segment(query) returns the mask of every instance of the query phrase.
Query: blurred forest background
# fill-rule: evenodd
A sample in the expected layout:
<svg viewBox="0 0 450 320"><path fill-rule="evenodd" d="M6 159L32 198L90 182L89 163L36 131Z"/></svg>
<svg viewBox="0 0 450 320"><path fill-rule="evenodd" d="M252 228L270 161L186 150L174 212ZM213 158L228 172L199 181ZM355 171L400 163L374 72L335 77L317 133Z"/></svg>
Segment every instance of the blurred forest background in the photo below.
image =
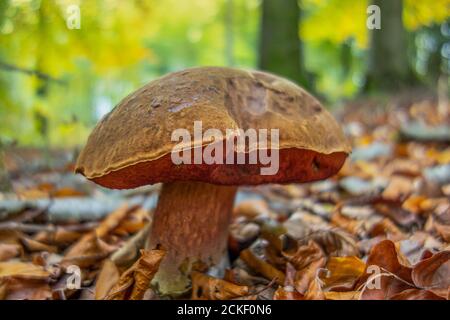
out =
<svg viewBox="0 0 450 320"><path fill-rule="evenodd" d="M358 97L362 94L380 95L410 87L421 87L436 93L438 88L447 95L450 64L450 0L300 0L163 0L78 0L0 0L0 141L5 145L71 147L83 143L94 124L126 95L151 80L165 73L193 66L210 65L264 69L283 75L299 83L316 94L330 107L337 107L344 101ZM367 11L369 4L377 4L381 9L381 30L367 30L366 21L370 15ZM70 6L76 4L80 10L80 28L70 29Z"/></svg>
<svg viewBox="0 0 450 320"><path fill-rule="evenodd" d="M228 252L231 263L223 275L193 271L191 299L331 299L450 299L450 107L449 98L450 52L450 0L0 0L0 299L161 299L157 290L149 285L162 257L160 250L141 251L148 236L160 188L158 184L131 190L108 190L74 174L74 160L95 124L127 95L160 75L190 67L212 65L265 70L287 77L314 93L335 116L352 145L352 152L338 174L325 180L303 184L241 186L238 192L229 229ZM69 287L73 270L78 270L79 285ZM381 287L368 287L375 278Z"/></svg>

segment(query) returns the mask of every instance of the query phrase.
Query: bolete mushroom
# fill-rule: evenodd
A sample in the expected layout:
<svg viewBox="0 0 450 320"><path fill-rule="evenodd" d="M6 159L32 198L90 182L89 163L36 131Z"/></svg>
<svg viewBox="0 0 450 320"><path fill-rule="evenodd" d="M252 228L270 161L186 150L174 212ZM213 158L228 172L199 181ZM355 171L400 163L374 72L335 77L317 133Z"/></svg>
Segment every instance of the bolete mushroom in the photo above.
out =
<svg viewBox="0 0 450 320"><path fill-rule="evenodd" d="M161 293L172 294L185 290L189 283L188 276L193 267L201 262L205 265L213 265L221 258L226 250L228 229L237 186L276 183L308 182L324 179L338 172L350 151L350 147L339 125L331 115L316 99L294 83L274 75L262 72L219 67L199 67L169 74L151 82L128 96L96 125L80 155L75 170L101 186L117 189L126 189L159 182L163 183L157 206L155 210L149 240L150 248L161 244L168 252L155 278ZM212 145L224 145L237 138L226 134L227 129L279 130L279 144L254 143L242 149L228 149L222 154L214 152L210 154L224 160L207 163L193 159ZM268 165L259 159L255 162L233 163L225 160L242 156L247 160L263 149L278 153L278 171L262 175L260 170ZM180 144L172 134L181 128L195 137ZM173 157L176 152L194 152L187 157L195 160L190 163L177 163ZM197 121L201 121L202 132L222 132L224 136L210 135L199 137L193 130Z"/></svg>

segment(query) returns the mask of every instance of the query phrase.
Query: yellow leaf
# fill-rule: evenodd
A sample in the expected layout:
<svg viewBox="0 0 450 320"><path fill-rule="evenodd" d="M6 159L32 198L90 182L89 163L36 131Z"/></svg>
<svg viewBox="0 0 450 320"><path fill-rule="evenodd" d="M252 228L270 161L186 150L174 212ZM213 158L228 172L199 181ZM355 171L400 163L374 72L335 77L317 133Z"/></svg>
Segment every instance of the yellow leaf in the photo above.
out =
<svg viewBox="0 0 450 320"><path fill-rule="evenodd" d="M227 300L240 297L245 296L249 294L249 288L246 286L240 286L224 280L215 278L195 271L191 273L192 283L192 299L197 300L201 300L205 299L210 300Z"/></svg>
<svg viewBox="0 0 450 320"><path fill-rule="evenodd" d="M338 292L331 291L327 292L324 292L324 295L327 300L358 300L360 295L360 292L358 291L354 291Z"/></svg>
<svg viewBox="0 0 450 320"><path fill-rule="evenodd" d="M327 274L320 279L323 281L323 289L329 289L339 287L351 288L355 282L364 272L366 266L364 262L354 255L349 257L331 257L328 262L326 266L328 270Z"/></svg>

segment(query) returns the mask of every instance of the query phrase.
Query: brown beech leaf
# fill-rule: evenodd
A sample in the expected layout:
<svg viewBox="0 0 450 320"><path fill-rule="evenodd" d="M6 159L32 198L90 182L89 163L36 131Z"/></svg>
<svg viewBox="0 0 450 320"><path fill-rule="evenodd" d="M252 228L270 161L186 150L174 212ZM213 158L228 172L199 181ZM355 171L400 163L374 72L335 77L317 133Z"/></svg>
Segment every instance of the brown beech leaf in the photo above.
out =
<svg viewBox="0 0 450 320"><path fill-rule="evenodd" d="M49 285L46 281L31 279L16 278L13 277L9 278L0 279L0 300L44 300L52 298L52 293L51 289Z"/></svg>
<svg viewBox="0 0 450 320"><path fill-rule="evenodd" d="M45 244L40 242L24 236L24 237L21 238L21 241L25 249L30 252L38 252L43 251L52 253L56 253L58 251L57 247Z"/></svg>
<svg viewBox="0 0 450 320"><path fill-rule="evenodd" d="M114 230L114 234L132 234L137 232L143 228L149 221L150 218L147 210L139 206L136 210L132 210L127 216L122 219L118 225Z"/></svg>
<svg viewBox="0 0 450 320"><path fill-rule="evenodd" d="M295 288L290 286L288 287L279 286L275 292L273 298L273 300L305 300L304 295L303 295L297 291L296 290Z"/></svg>
<svg viewBox="0 0 450 320"><path fill-rule="evenodd" d="M95 288L95 299L100 300L104 299L108 294L109 291L113 288L115 284L119 281L120 275L119 271L114 262L109 259L105 259L100 272L97 278Z"/></svg>
<svg viewBox="0 0 450 320"><path fill-rule="evenodd" d="M70 265L76 265L82 268L86 268L90 267L99 262L108 256L112 252L116 250L116 247L108 244L99 238L94 234L91 233L84 237L72 247L68 251L61 262L61 266L65 268Z"/></svg>
<svg viewBox="0 0 450 320"><path fill-rule="evenodd" d="M313 261L307 266L296 272L295 279L295 287L297 291L303 294L311 288L311 283L315 281L319 281L318 276L318 271L324 267L326 263L326 258L322 257L317 260Z"/></svg>
<svg viewBox="0 0 450 320"><path fill-rule="evenodd" d="M324 282L322 288L325 292L326 290L333 291L339 288L349 290L353 288L355 283L364 273L366 266L364 262L357 257L353 256L349 257L331 257L327 263L326 268L329 271L320 279Z"/></svg>
<svg viewBox="0 0 450 320"><path fill-rule="evenodd" d="M301 245L297 244L290 248L286 248L286 249L282 251L282 255L292 264L297 271L302 269L308 266L312 262L318 260L323 257L324 257L324 253L321 247L313 240L309 240L307 244Z"/></svg>
<svg viewBox="0 0 450 320"><path fill-rule="evenodd" d="M309 240L307 244L303 245L298 245L282 252L283 256L293 265L296 270L294 282L294 286L297 291L302 294L305 294L310 284L315 278L319 269L325 266L326 262L326 257L321 247L313 240Z"/></svg>
<svg viewBox="0 0 450 320"><path fill-rule="evenodd" d="M0 299L20 300L27 299L47 299L51 297L51 290L48 284L50 277L50 273L41 266L30 263L18 262L4 262L0 264Z"/></svg>
<svg viewBox="0 0 450 320"><path fill-rule="evenodd" d="M241 252L240 257L250 268L263 276L267 279L271 280L276 279L276 283L281 285L284 283L285 277L284 273L266 261L261 258L257 256L250 249L246 249Z"/></svg>
<svg viewBox="0 0 450 320"><path fill-rule="evenodd" d="M245 296L249 295L249 286L242 286L231 283L221 279L218 279L195 271L191 273L192 285L192 300L225 300L234 299Z"/></svg>
<svg viewBox="0 0 450 320"><path fill-rule="evenodd" d="M394 243L389 240L383 240L373 247L366 262L366 269L363 275L359 281L359 287L363 287L361 299L374 299L379 300L384 299L388 299L392 296L404 290L409 289L414 287L411 276L412 269L400 263L397 251Z"/></svg>
<svg viewBox="0 0 450 320"><path fill-rule="evenodd" d="M165 255L165 251L161 250L141 250L141 257L126 271L121 275L119 280L113 287L105 298L107 300L142 300L146 291L149 287L151 281L158 270L161 262Z"/></svg>
<svg viewBox="0 0 450 320"><path fill-rule="evenodd" d="M375 237L381 235L385 235L385 236L389 235L391 238L393 237L397 239L402 239L406 238L406 235L393 223L391 219L387 218L384 218L373 226L370 231L370 235L371 237Z"/></svg>
<svg viewBox="0 0 450 320"><path fill-rule="evenodd" d="M267 217L271 215L271 213L268 205L266 201L260 200L252 199L250 200L245 200L236 205L233 211L233 215L236 217L242 216L248 219L252 220L260 216L264 216Z"/></svg>
<svg viewBox="0 0 450 320"><path fill-rule="evenodd" d="M391 219L396 223L402 226L406 227L410 227L418 223L417 215L403 208L399 205L390 203L387 200L385 203L381 203L375 204L375 208L377 212Z"/></svg>
<svg viewBox="0 0 450 320"><path fill-rule="evenodd" d="M347 291L339 292L333 291L323 292L325 299L330 300L359 300L359 299L361 292L357 291Z"/></svg>
<svg viewBox="0 0 450 320"><path fill-rule="evenodd" d="M310 284L305 295L305 299L308 300L325 300L325 296L322 289L322 283L319 277L317 275L310 283Z"/></svg>
<svg viewBox="0 0 450 320"><path fill-rule="evenodd" d="M413 288L414 289L408 289L401 292L395 295L391 296L390 300L446 300L430 291Z"/></svg>
<svg viewBox="0 0 450 320"><path fill-rule="evenodd" d="M131 213L139 208L138 206L134 206L130 207L125 204L120 207L112 213L107 216L95 230L96 235L101 238L107 235L120 225L121 222Z"/></svg>
<svg viewBox="0 0 450 320"><path fill-rule="evenodd" d="M345 256L358 255L359 253L356 243L356 241L354 237L345 231L338 228L332 228L324 230L319 230L311 235L311 239L321 246L327 256Z"/></svg>
<svg viewBox="0 0 450 320"><path fill-rule="evenodd" d="M267 285L270 281L263 277L251 275L248 271L244 269L239 267L236 267L232 269L227 269L225 270L225 274L223 280L239 285L253 286L260 285Z"/></svg>
<svg viewBox="0 0 450 320"><path fill-rule="evenodd" d="M434 226L436 230L445 242L450 242L450 225L448 225L442 224L436 221L434 222Z"/></svg>
<svg viewBox="0 0 450 320"><path fill-rule="evenodd" d="M10 259L18 256L21 255L21 254L23 250L21 246L17 244L12 244L0 243L0 262L2 261L6 261Z"/></svg>
<svg viewBox="0 0 450 320"><path fill-rule="evenodd" d="M2 262L0 265L0 279L11 277L18 278L27 279L42 280L46 280L50 278L50 273L41 266L30 263L20 262Z"/></svg>
<svg viewBox="0 0 450 320"><path fill-rule="evenodd" d="M446 242L450 242L450 206L448 206L444 211L439 214L434 215L433 224L434 227L438 233Z"/></svg>
<svg viewBox="0 0 450 320"><path fill-rule="evenodd" d="M397 199L404 198L412 193L413 189L413 181L411 178L398 175L391 176L388 186L384 190L382 194L384 198L389 199Z"/></svg>
<svg viewBox="0 0 450 320"><path fill-rule="evenodd" d="M417 287L428 290L441 297L448 298L450 283L450 251L443 251L437 253L430 257L421 261L414 266L412 272L412 280Z"/></svg>
<svg viewBox="0 0 450 320"><path fill-rule="evenodd" d="M45 231L37 233L33 238L33 239L42 243L59 246L64 246L73 243L82 237L83 234L79 232L68 230L63 227L56 227L55 231L51 232Z"/></svg>
<svg viewBox="0 0 450 320"><path fill-rule="evenodd" d="M275 300L303 300L304 296L295 289L295 277L296 271L294 267L288 262L286 265L286 276L284 286L279 286L275 292L273 298Z"/></svg>
<svg viewBox="0 0 450 320"><path fill-rule="evenodd" d="M353 219L345 216L337 211L332 214L331 221L332 224L345 230L351 234L356 235L361 234L363 231L363 222L359 220Z"/></svg>
<svg viewBox="0 0 450 320"><path fill-rule="evenodd" d="M64 268L71 264L75 264L81 267L89 267L103 259L118 248L114 246L110 245L104 241L104 238L110 234L114 229L118 227L121 222L129 214L140 207L134 206L130 207L125 204L110 214L92 231L84 235L73 245L69 249L61 263Z"/></svg>
<svg viewBox="0 0 450 320"><path fill-rule="evenodd" d="M114 263L121 271L129 267L139 258L140 254L140 250L145 247L145 243L149 235L149 232L151 227L151 223L148 223L137 233L132 236L116 251L112 254L110 258Z"/></svg>

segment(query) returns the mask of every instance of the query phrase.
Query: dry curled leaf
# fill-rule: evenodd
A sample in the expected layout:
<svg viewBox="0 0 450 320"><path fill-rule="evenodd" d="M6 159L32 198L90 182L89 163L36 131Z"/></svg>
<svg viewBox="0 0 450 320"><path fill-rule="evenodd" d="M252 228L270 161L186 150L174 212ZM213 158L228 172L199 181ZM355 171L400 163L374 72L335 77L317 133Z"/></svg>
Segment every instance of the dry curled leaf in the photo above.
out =
<svg viewBox="0 0 450 320"><path fill-rule="evenodd" d="M2 262L0 265L0 299L22 300L25 299L47 299L51 297L51 290L48 284L51 274L41 266L30 263L18 262Z"/></svg>
<svg viewBox="0 0 450 320"><path fill-rule="evenodd" d="M249 295L249 288L246 286L242 286L206 275L195 271L191 273L192 285L192 299L197 300L227 300L234 299L245 296Z"/></svg>
<svg viewBox="0 0 450 320"><path fill-rule="evenodd" d="M443 251L435 254L428 258L421 261L414 266L412 272L412 280L417 287L428 290L441 297L445 298L449 298L450 280L450 251Z"/></svg>
<svg viewBox="0 0 450 320"><path fill-rule="evenodd" d="M395 295L391 296L390 300L446 300L430 291L413 288L414 289L408 289L401 292Z"/></svg>
<svg viewBox="0 0 450 320"><path fill-rule="evenodd" d="M41 266L30 263L20 262L2 262L0 265L0 279L11 277L18 278L27 279L42 280L46 280L50 278L50 273Z"/></svg>
<svg viewBox="0 0 450 320"><path fill-rule="evenodd" d="M12 244L0 243L0 262L2 261L6 261L12 258L19 256L22 252L23 250L21 246L17 244Z"/></svg>
<svg viewBox="0 0 450 320"><path fill-rule="evenodd" d="M294 267L288 262L286 265L286 276L284 286L279 286L275 292L273 298L275 300L303 300L304 296L299 292L295 288L295 277L296 271Z"/></svg>
<svg viewBox="0 0 450 320"><path fill-rule="evenodd" d="M333 291L323 292L325 299L330 300L359 300L359 299L361 292L357 291L338 291L340 292Z"/></svg>
<svg viewBox="0 0 450 320"><path fill-rule="evenodd" d="M316 275L316 277L311 281L309 286L305 295L305 299L308 300L325 300L325 296L323 291L322 288L322 283L318 275Z"/></svg>
<svg viewBox="0 0 450 320"><path fill-rule="evenodd" d="M266 278L270 280L276 279L276 282L280 285L284 283L285 276L284 273L279 270L272 265L262 259L254 254L250 249L246 249L241 252L240 257L249 267Z"/></svg>
<svg viewBox="0 0 450 320"><path fill-rule="evenodd" d="M52 298L52 293L51 289L49 285L46 281L30 279L17 278L11 277L13 278L0 279L0 300L44 300Z"/></svg>
<svg viewBox="0 0 450 320"><path fill-rule="evenodd" d="M107 258L104 262L100 272L97 278L95 288L95 299L100 300L104 299L108 294L109 291L113 288L115 284L119 281L120 275L119 271L113 261Z"/></svg>
<svg viewBox="0 0 450 320"><path fill-rule="evenodd" d="M342 291L342 289L349 290L354 287L355 282L362 276L366 268L366 264L359 258L354 256L348 257L331 257L328 262L326 266L327 272L320 278L323 282L322 290L327 291L333 291L339 289Z"/></svg>
<svg viewBox="0 0 450 320"><path fill-rule="evenodd" d="M409 289L414 287L411 276L412 269L400 263L398 253L394 243L389 240L383 240L374 246L370 252L369 256L366 263L366 269L363 275L359 281L359 287L363 287L361 299L374 299L378 300L383 299L388 299L392 296L404 290Z"/></svg>
<svg viewBox="0 0 450 320"><path fill-rule="evenodd" d="M294 267L296 270L294 282L295 289L301 294L305 294L309 287L312 281L316 278L318 270L325 266L326 262L326 258L324 253L320 246L314 241L310 240L307 244L298 246L287 251L283 251L282 253L286 258Z"/></svg>
<svg viewBox="0 0 450 320"><path fill-rule="evenodd" d="M98 263L117 248L108 244L99 238L94 234L89 234L84 237L71 248L66 254L61 262L61 265L64 269L70 265L76 265L81 268L87 268L92 266Z"/></svg>
<svg viewBox="0 0 450 320"><path fill-rule="evenodd" d="M67 267L68 265L75 264L81 267L89 267L105 258L107 256L112 252L117 249L115 246L110 245L106 242L103 239L111 233L129 213L137 209L136 205L130 208L128 205L123 205L105 218L95 229L81 237L67 252L62 262L62 267Z"/></svg>
<svg viewBox="0 0 450 320"><path fill-rule="evenodd" d="M151 281L158 270L161 262L165 255L164 250L141 250L141 257L126 271L121 275L119 280L108 293L108 295L104 298L107 300L141 300L149 287Z"/></svg>

